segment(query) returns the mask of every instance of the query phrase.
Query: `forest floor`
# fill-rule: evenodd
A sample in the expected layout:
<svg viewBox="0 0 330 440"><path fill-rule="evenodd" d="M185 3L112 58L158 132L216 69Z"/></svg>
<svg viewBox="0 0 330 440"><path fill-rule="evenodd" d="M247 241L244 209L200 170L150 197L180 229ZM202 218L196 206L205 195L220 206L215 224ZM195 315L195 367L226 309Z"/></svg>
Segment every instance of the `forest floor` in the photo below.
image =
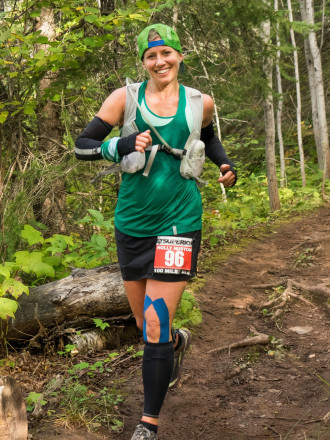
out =
<svg viewBox="0 0 330 440"><path fill-rule="evenodd" d="M169 391L161 414L159 436L160 440L245 440L249 439L308 440L330 440L330 309L329 305L330 275L330 208L322 208L303 217L292 219L256 238L244 248L221 262L214 260L212 273L202 274L206 281L196 295L203 314L203 322L193 333L192 347L185 360L181 382L177 388ZM106 440L129 440L139 419L143 402L143 394L140 369L141 358L130 358L111 373L86 379L86 384L92 389L100 385L110 387L117 382L124 401L117 406L124 424L121 432L108 431L103 424L97 433L87 431L86 426L73 429L65 428L65 421L60 419L54 424L54 415L46 416L30 422L29 437L34 440ZM37 362L42 361L32 355L30 368L35 374L15 370L13 374L25 391L40 391L45 380L44 368L38 372ZM216 350L239 341L251 342L250 338L258 333L270 336L272 340L236 348ZM49 364L47 378L59 372L60 368L57 362L57 371Z"/></svg>

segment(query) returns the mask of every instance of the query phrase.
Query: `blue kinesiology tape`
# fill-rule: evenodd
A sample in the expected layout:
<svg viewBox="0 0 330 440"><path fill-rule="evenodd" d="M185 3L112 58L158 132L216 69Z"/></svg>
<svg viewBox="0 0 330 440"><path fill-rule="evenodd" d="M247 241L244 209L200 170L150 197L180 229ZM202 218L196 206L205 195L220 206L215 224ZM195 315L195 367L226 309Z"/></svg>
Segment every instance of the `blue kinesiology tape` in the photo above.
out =
<svg viewBox="0 0 330 440"><path fill-rule="evenodd" d="M147 294L144 303L144 317L148 308L152 305L156 312L160 322L160 334L159 343L165 343L169 342L170 327L169 324L169 312L166 304L163 298L159 298L153 301L151 299ZM144 339L147 343L148 341L146 329L146 319L144 318L143 329L143 333Z"/></svg>

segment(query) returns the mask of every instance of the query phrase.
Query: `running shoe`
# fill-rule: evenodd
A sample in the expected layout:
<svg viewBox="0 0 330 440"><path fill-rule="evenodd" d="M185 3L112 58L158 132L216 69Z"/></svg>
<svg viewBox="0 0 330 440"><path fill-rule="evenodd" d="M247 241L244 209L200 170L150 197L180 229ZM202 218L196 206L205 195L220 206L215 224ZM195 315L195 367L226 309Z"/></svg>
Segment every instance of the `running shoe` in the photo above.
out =
<svg viewBox="0 0 330 440"><path fill-rule="evenodd" d="M175 331L179 334L181 341L180 349L174 351L174 365L171 380L168 388L172 388L176 387L180 379L182 370L183 359L191 343L191 333L186 329L179 329Z"/></svg>
<svg viewBox="0 0 330 440"><path fill-rule="evenodd" d="M151 431L141 424L138 424L132 437L131 440L143 440L147 439L152 440L157 440L157 434L152 431Z"/></svg>

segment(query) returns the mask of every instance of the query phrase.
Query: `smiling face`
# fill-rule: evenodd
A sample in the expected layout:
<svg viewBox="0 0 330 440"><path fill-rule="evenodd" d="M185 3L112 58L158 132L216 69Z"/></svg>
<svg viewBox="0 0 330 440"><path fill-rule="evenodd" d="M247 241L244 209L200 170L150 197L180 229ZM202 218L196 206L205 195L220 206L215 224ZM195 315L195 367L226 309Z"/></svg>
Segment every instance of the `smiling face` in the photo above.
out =
<svg viewBox="0 0 330 440"><path fill-rule="evenodd" d="M143 64L150 76L150 78L156 80L156 82L164 83L166 84L172 81L177 79L180 63L184 59L181 53L171 47L167 46L156 46L148 49L144 52L143 60Z"/></svg>

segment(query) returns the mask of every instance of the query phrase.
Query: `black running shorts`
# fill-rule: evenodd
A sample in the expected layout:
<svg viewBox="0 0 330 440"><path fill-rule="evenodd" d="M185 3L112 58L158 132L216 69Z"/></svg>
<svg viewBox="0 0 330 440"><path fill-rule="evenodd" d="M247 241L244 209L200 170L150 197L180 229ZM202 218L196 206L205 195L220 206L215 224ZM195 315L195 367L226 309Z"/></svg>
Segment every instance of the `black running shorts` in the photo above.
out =
<svg viewBox="0 0 330 440"><path fill-rule="evenodd" d="M201 230L179 234L175 237L183 237L192 238L192 254L191 258L192 262L190 275L176 274L166 274L154 273L154 260L157 240L157 236L149 237L135 237L127 235L121 232L116 227L115 234L117 249L118 260L122 275L124 281L135 281L143 279L153 279L161 281L169 282L188 281L197 274L197 261L201 240Z"/></svg>

